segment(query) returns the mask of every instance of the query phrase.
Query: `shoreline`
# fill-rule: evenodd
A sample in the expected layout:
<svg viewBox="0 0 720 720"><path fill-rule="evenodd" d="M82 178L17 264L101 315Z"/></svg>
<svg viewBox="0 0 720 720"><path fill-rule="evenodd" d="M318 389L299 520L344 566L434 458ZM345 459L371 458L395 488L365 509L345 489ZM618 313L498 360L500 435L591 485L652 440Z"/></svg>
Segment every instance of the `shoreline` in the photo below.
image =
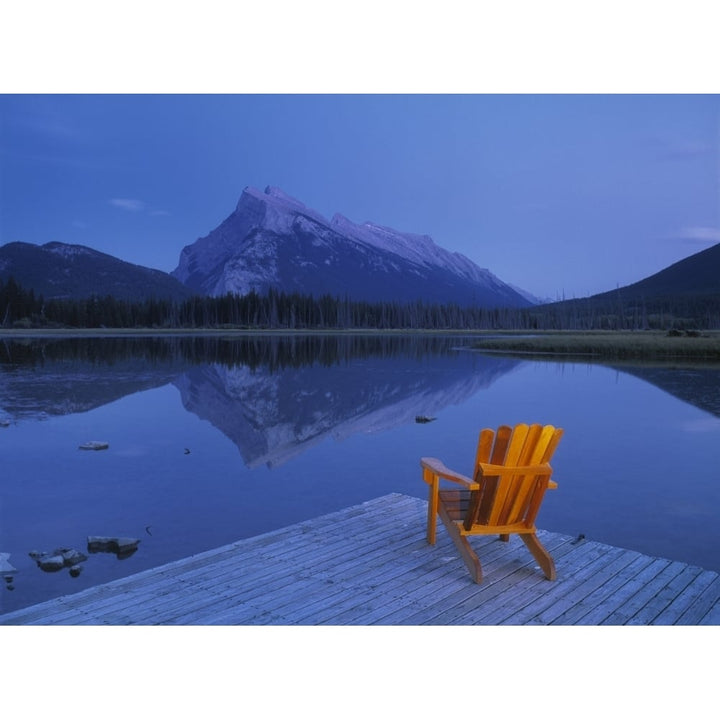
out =
<svg viewBox="0 0 720 720"><path fill-rule="evenodd" d="M363 328L351 329L333 328L319 329L259 328L190 328L186 329L168 328L71 328L54 329L35 328L31 329L0 329L0 338L87 337L103 337L202 336L293 335L441 335L483 336L488 335L497 336L516 331L449 329L383 329Z"/></svg>
<svg viewBox="0 0 720 720"><path fill-rule="evenodd" d="M530 359L605 362L634 362L643 361L695 363L699 362L715 365L720 363L720 331L707 331L700 334L669 335L666 331L552 331L445 329L364 329L214 328L45 328L19 329L0 329L0 340L21 340L103 338L141 338L206 337L227 338L255 336L277 337L306 336L411 336L462 337L474 339L468 349L487 353L520 356Z"/></svg>
<svg viewBox="0 0 720 720"><path fill-rule="evenodd" d="M483 352L518 355L548 359L553 358L621 362L625 361L702 362L710 365L720 363L720 331L708 331L700 335L686 335L675 336L663 331L599 331L577 332L566 331L539 333L533 336L480 338L472 344L473 349Z"/></svg>

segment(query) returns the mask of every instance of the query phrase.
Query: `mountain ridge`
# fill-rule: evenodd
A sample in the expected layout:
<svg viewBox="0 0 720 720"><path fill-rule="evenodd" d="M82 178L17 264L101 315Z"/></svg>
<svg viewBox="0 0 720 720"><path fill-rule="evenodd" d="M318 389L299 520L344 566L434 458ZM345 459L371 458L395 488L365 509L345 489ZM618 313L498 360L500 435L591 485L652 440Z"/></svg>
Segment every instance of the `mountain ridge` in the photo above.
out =
<svg viewBox="0 0 720 720"><path fill-rule="evenodd" d="M533 308L543 327L550 327L558 323L566 329L648 329L652 328L711 329L720 327L720 242L676 262L665 268L634 283L589 296L546 303Z"/></svg>
<svg viewBox="0 0 720 720"><path fill-rule="evenodd" d="M12 277L23 287L47 299L112 295L123 300L171 298L179 301L194 294L220 295L231 291L242 295L252 289L262 294L271 287L280 291L318 297L325 295L367 301L422 301L429 304L456 303L479 307L554 307L578 301L540 300L520 288L507 284L459 253L437 246L430 236L399 232L374 222L355 223L338 213L328 219L276 187L268 186L264 192L248 186L242 193L232 214L210 233L182 249L177 268L171 274L133 264L83 245L50 242L40 246L16 241L0 246L0 282ZM720 298L720 242L634 283L583 298L583 303L604 310L622 305L662 299L664 307L693 298Z"/></svg>
<svg viewBox="0 0 720 720"><path fill-rule="evenodd" d="M644 296L657 297L678 295L693 296L720 293L720 242L682 259L657 272L638 281L616 289L593 295L590 299L607 299L621 292L624 299L641 300Z"/></svg>
<svg viewBox="0 0 720 720"><path fill-rule="evenodd" d="M55 299L81 299L89 297L110 295L122 300L141 300L155 298L167 298L180 300L190 296L190 291L168 273L127 262L108 254L80 245L51 242L41 245L22 242L12 242L0 247L0 279L6 281L12 276L22 287L32 290L46 300Z"/></svg>
<svg viewBox="0 0 720 720"><path fill-rule="evenodd" d="M288 292L318 295L328 294L357 300L410 302L418 300L469 305L525 307L531 304L528 299L487 270L479 267L466 257L438 246L429 236L400 232L372 222L357 224L336 213L331 221L278 188L269 186L262 192L252 187L245 187L232 214L207 235L184 247L177 267L170 274L200 294L215 296L231 293L246 294L252 290L262 294L272 287Z"/></svg>

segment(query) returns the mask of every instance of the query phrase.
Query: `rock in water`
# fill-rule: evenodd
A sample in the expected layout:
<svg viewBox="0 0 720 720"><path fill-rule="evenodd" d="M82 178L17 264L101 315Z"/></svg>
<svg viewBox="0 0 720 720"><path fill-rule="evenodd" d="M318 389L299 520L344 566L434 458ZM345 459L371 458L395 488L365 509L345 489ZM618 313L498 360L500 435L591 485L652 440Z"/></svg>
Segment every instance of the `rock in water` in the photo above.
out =
<svg viewBox="0 0 720 720"><path fill-rule="evenodd" d="M59 571L65 567L65 561L62 555L47 555L40 557L37 561L38 566L44 571L51 572Z"/></svg>
<svg viewBox="0 0 720 720"><path fill-rule="evenodd" d="M110 443L103 441L90 441L79 445L79 449L86 450L101 450L108 449Z"/></svg>
<svg viewBox="0 0 720 720"><path fill-rule="evenodd" d="M50 572L54 572L62 569L68 567L72 568L87 560L87 556L73 548L57 548L50 553L35 551L31 551L29 555L43 571Z"/></svg>
<svg viewBox="0 0 720 720"><path fill-rule="evenodd" d="M120 560L130 556L137 550L140 540L135 538L123 537L93 536L88 536L87 541L87 549L91 553L105 552L115 554Z"/></svg>
<svg viewBox="0 0 720 720"><path fill-rule="evenodd" d="M73 566L78 564L87 560L87 556L75 549L62 549L60 552L67 566Z"/></svg>

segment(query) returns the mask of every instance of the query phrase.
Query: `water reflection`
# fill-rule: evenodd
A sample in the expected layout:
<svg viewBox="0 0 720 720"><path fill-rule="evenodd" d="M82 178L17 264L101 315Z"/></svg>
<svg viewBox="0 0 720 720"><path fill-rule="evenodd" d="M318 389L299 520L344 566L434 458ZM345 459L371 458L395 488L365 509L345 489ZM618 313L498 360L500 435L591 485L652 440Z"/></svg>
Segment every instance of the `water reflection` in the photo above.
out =
<svg viewBox="0 0 720 720"><path fill-rule="evenodd" d="M479 427L524 421L557 424L567 431L553 467L561 488L543 504L539 526L720 570L720 524L717 520L720 492L717 457L719 371L705 368L620 366L530 361L469 351L470 338L430 336L246 336L127 338L0 342L0 560L18 569L0 593L0 612L72 592L392 492L425 497L418 460L421 455L436 455L461 472L470 472ZM142 538L136 553L120 562L112 552L90 553L79 574L41 572L29 553L73 548L85 551L90 537ZM108 450L82 453L77 445L91 439L109 440ZM435 423L416 424L417 415L437 417Z"/></svg>
<svg viewBox="0 0 720 720"><path fill-rule="evenodd" d="M312 363L288 372L274 372L267 366L253 370L246 366L207 365L189 370L175 380L186 409L211 423L236 444L246 464L251 467L266 463L270 467L278 466L305 449L330 435L338 439L361 433L382 431L411 422L417 415L436 415L446 406L458 403L474 394L517 366L517 361L464 353L459 357L448 355L435 356L430 360L404 355L321 367Z"/></svg>
<svg viewBox="0 0 720 720"><path fill-rule="evenodd" d="M626 365L618 366L617 370L630 374L647 382L683 401L720 418L720 383L718 379L718 368L687 365L665 364L666 365L649 364L647 365Z"/></svg>
<svg viewBox="0 0 720 720"><path fill-rule="evenodd" d="M443 406L442 394L447 394L447 402L486 387L524 361L507 356L467 354L464 369L445 375L435 367L426 377L409 379L428 358L455 358L457 348L472 343L467 337L425 336L335 335L257 335L226 336L128 337L0 340L0 420L41 419L48 416L84 412L112 402L124 396L173 382L181 391L185 408L208 420L234 441L249 464L274 461L265 450L251 449L268 442L250 438L260 428L295 423L297 440L316 435L318 413L324 417L325 433L333 427L346 426L351 416L366 417L375 411L371 423L380 428L392 422L392 407L415 395L423 396L411 405L423 413ZM720 385L715 367L655 363L611 365L616 371L633 375L698 408L720 417ZM241 421L230 417L236 412L246 417L250 429L240 430ZM405 422L413 410L398 410L398 422ZM355 362L373 359L372 373ZM318 392L318 385L327 385L326 392ZM302 370L295 376L287 370ZM360 423L356 431L368 429Z"/></svg>
<svg viewBox="0 0 720 720"><path fill-rule="evenodd" d="M347 437L355 433L384 430L409 422L418 415L432 415L488 386L519 365L519 360L464 353L458 359L458 337L297 335L283 336L200 337L83 339L6 343L0 391L0 412L11 421L83 412L113 402L123 396L171 383L179 389L184 408L216 427L237 446L247 466L277 466L326 436Z"/></svg>
<svg viewBox="0 0 720 720"><path fill-rule="evenodd" d="M10 421L45 418L52 416L86 412L131 394L170 383L189 363L169 344L150 338L140 340L108 338L104 339L80 338L60 340L51 339L18 341L0 340L0 417Z"/></svg>

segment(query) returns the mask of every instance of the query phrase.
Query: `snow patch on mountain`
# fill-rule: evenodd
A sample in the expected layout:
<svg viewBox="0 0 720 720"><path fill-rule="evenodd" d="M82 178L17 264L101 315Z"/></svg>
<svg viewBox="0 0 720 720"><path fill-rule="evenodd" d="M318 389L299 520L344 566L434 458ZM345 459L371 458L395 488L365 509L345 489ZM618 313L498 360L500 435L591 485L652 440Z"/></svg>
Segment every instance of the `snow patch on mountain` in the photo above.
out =
<svg viewBox="0 0 720 720"><path fill-rule="evenodd" d="M52 242L42 245L41 247L46 250L61 257L69 259L81 256L85 256L86 257L95 255L98 252L86 247L78 245L66 244L58 242Z"/></svg>

